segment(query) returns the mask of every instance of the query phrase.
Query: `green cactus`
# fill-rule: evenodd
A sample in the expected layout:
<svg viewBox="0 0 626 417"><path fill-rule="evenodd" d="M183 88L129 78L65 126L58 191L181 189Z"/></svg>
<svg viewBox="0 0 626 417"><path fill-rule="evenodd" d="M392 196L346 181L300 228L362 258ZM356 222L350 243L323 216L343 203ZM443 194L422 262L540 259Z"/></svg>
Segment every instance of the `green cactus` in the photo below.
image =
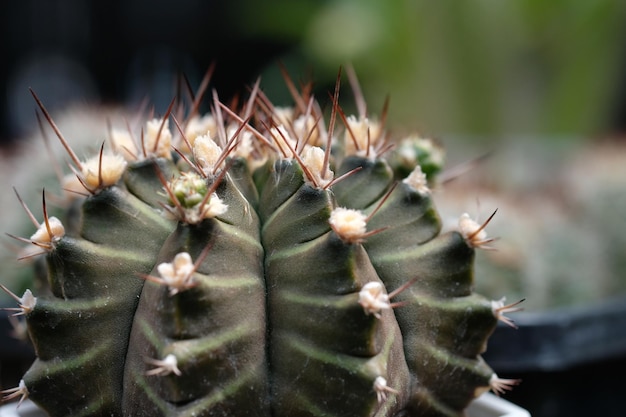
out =
<svg viewBox="0 0 626 417"><path fill-rule="evenodd" d="M137 141L127 132L113 131L110 138L111 152L103 150L91 160L81 161L60 136L72 160L76 178L65 186L86 195L75 198L64 221L48 215L44 200L44 220L29 241L46 258L49 293L35 296L28 290L20 297L7 291L18 303L15 313L24 316L38 357L18 387L4 391L5 399L30 397L52 416L460 416L470 401L489 388L501 393L518 381L499 379L480 357L499 319L512 323L503 314L517 309L472 293L474 250L489 244L483 226L462 215L458 230L444 233L427 184L441 167L440 150L414 141L418 154L408 171L406 157L390 151L382 125L364 116L346 117L339 107L336 92L329 124L325 125L319 106L309 96L295 94L297 105L293 110L275 109L259 91L257 83L240 114L215 100L213 114L201 118L191 116L181 125L169 113L162 119L149 121ZM344 120L343 141L334 134L337 114ZM181 133L173 137L168 120L172 117ZM427 163L429 178L421 171L419 162ZM400 172L411 172L404 180L396 177Z"/></svg>

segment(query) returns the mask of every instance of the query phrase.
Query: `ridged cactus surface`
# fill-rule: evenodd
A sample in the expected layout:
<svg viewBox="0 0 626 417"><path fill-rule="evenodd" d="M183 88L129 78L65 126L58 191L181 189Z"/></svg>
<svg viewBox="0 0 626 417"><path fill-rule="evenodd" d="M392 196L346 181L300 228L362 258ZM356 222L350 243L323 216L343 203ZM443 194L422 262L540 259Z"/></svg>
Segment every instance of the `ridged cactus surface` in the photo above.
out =
<svg viewBox="0 0 626 417"><path fill-rule="evenodd" d="M67 145L75 174L63 187L76 191L62 221L44 212L44 221L34 221L39 229L27 240L45 258L50 294L13 295L19 304L15 313L24 316L38 357L18 387L4 391L6 399L29 397L53 416L462 416L469 401L490 388L500 392L516 382L498 378L480 357L498 320L514 308L472 293L474 250L489 244L483 226L462 215L458 230L443 233L431 196L432 175L441 168L437 151L425 139L413 138L391 151L383 125L365 115L345 116L334 98L328 124L316 102L305 94L295 96L298 106L289 110L274 108L256 87L242 109L230 109L215 100L212 114L179 122L171 115L149 121L138 135L113 130L107 146L88 161L81 161Z"/></svg>

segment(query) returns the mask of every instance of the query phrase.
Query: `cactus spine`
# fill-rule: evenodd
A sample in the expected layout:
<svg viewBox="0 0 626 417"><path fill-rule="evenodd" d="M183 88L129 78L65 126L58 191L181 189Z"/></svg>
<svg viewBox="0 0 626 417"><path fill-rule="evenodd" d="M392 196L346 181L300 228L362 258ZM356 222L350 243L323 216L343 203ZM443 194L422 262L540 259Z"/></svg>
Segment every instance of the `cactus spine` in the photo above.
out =
<svg viewBox="0 0 626 417"><path fill-rule="evenodd" d="M142 141L132 141L128 132L112 132L110 153L102 148L94 160L80 161L66 143L82 194L67 211L71 219L60 220L46 215L29 241L45 256L50 294L17 296L16 314L24 315L38 357L17 388L4 391L6 399L30 397L53 416L415 416L419 415L460 416L469 402L484 390L506 390L516 381L499 379L480 357L499 318L516 307L490 301L472 292L474 250L488 243L483 226L463 217L458 231L443 233L428 187L434 173L441 168L439 155L421 139L402 144L416 152L414 160L390 151L382 125L361 115L346 117L338 105L336 89L330 121L326 127L317 103L310 97L295 93L296 109L274 109L256 85L240 113L214 100L214 114L177 123L180 135L172 135L167 116L147 123ZM343 142L334 133L338 114L344 122ZM398 173L411 174L398 181Z"/></svg>

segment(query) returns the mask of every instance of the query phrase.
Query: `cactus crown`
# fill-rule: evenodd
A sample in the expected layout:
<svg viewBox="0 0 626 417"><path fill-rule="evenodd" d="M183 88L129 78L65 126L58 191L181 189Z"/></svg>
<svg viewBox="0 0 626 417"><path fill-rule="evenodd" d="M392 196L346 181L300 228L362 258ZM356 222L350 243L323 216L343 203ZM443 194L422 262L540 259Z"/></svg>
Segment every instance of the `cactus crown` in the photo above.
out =
<svg viewBox="0 0 626 417"><path fill-rule="evenodd" d="M488 300L472 292L474 251L490 242L482 226L463 215L458 231L443 233L429 188L442 163L441 150L422 137L408 137L394 152L383 122L367 116L361 96L357 98L361 114L347 117L338 104L338 80L328 124L315 98L292 89L296 105L292 110L273 107L256 84L243 108L229 108L214 95L213 113L199 118L195 101L187 118L180 124L169 108L165 117L148 121L140 133L112 130L107 152L103 146L94 158L81 162L58 132L73 163L74 174L85 196L72 195L63 222L45 212L42 224L27 210L38 230L27 242L41 249L50 293L13 295L19 306L13 310L25 318L38 357L17 388L4 391L6 399L30 397L53 416L131 415L136 416L375 416L424 415L459 416L472 399L489 388L502 392L516 381L499 379L480 357L497 321L516 308Z"/></svg>

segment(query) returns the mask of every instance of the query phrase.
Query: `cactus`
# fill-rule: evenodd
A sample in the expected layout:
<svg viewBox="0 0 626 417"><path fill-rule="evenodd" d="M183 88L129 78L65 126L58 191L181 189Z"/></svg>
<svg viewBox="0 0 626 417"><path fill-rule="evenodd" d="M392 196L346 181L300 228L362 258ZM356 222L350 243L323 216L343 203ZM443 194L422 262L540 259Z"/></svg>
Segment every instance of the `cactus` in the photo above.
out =
<svg viewBox="0 0 626 417"><path fill-rule="evenodd" d="M620 272L626 265L626 217L616 214L626 212L626 149L623 144L598 141L579 143L538 140L528 140L506 144L491 158L471 173L447 185L446 192L437 195L437 206L445 224L448 216L453 223L459 207L476 212L482 206L499 208L499 213L489 225L490 231L501 238L497 250L485 253L476 259L475 272L480 278L476 283L476 290L483 294L498 297L501 293L513 298L529 294L533 295L525 304L526 309L548 315L558 309L591 307L626 295L626 276ZM591 275L594 279L577 279Z"/></svg>
<svg viewBox="0 0 626 417"><path fill-rule="evenodd" d="M6 400L30 398L53 416L460 416L470 401L489 388L502 393L518 381L498 378L480 356L499 319L512 324L505 314L518 308L473 294L473 263L476 249L490 244L483 225L461 215L458 230L443 233L430 191L434 175L441 167L440 151L418 138L403 144L403 155L392 151L382 123L368 118L361 103L359 116L346 116L338 103L338 81L328 124L317 102L307 94L292 91L297 105L289 110L273 107L256 84L243 108L235 110L223 105L214 94L213 113L199 119L194 105L186 121L180 124L169 109L162 119L149 120L139 135L113 130L106 151L103 145L94 158L84 161L77 157L60 131L56 130L70 157L75 175L63 187L77 191L63 221L48 214L44 192L42 221L23 204L38 230L28 239L21 238L36 249L30 255L45 257L49 293L16 295L2 286L18 303L14 314L24 316L38 357L17 387L3 391ZM334 132L339 117L346 128L340 136ZM428 176L420 170L420 161L428 161ZM411 163L406 148L417 152ZM176 124L176 136L170 129L170 119ZM35 95L45 116L55 125Z"/></svg>

